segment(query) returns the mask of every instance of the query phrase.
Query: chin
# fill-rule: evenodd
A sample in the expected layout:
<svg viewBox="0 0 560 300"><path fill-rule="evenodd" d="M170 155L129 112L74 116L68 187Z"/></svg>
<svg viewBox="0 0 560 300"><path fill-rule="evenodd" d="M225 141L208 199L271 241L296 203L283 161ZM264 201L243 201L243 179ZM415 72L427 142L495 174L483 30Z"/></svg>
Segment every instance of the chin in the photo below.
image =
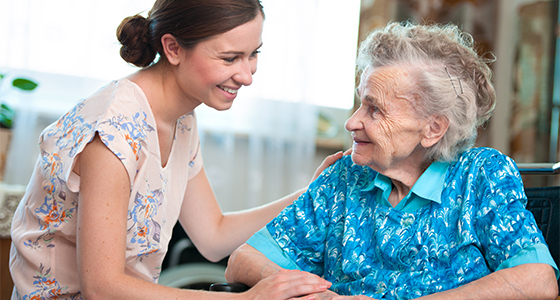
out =
<svg viewBox="0 0 560 300"><path fill-rule="evenodd" d="M225 103L223 103L223 102L218 105L214 105L210 106L212 108L218 111L224 111L228 110L232 107L233 103L233 101Z"/></svg>
<svg viewBox="0 0 560 300"><path fill-rule="evenodd" d="M359 154L352 153L351 156L351 158L354 164L362 166L367 166L374 170L379 172L377 164L369 158L367 156L365 157Z"/></svg>
<svg viewBox="0 0 560 300"><path fill-rule="evenodd" d="M227 107L224 107L214 108L215 110L220 111L225 111L230 109L231 107L231 105Z"/></svg>
<svg viewBox="0 0 560 300"><path fill-rule="evenodd" d="M353 152L351 155L351 158L353 162L354 163L358 165L359 165L363 166L367 164L360 159L361 158L362 158L361 156Z"/></svg>

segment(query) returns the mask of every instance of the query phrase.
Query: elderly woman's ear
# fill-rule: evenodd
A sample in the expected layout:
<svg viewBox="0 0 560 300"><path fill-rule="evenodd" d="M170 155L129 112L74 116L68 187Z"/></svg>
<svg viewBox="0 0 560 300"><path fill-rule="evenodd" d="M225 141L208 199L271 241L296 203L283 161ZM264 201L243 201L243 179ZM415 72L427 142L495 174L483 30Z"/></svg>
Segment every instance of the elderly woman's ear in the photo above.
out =
<svg viewBox="0 0 560 300"><path fill-rule="evenodd" d="M445 117L441 115L436 115L429 117L427 122L424 127L424 135L422 139L421 144L424 148L429 148L434 145L443 137L447 130L449 126L449 120Z"/></svg>

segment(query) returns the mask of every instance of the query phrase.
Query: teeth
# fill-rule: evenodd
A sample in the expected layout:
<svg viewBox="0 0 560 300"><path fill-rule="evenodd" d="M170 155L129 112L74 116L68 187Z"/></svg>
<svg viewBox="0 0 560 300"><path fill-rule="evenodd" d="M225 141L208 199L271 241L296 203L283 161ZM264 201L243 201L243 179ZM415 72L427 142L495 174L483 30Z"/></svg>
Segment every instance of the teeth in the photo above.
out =
<svg viewBox="0 0 560 300"><path fill-rule="evenodd" d="M231 89L226 87L220 86L219 87L219 88L231 94L237 94L238 90Z"/></svg>

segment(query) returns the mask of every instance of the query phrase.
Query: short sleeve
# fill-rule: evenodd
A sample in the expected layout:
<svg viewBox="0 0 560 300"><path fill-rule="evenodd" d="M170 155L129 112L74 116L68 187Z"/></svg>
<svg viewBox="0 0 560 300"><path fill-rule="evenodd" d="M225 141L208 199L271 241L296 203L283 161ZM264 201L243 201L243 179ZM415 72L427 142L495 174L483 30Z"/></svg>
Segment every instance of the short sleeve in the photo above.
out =
<svg viewBox="0 0 560 300"><path fill-rule="evenodd" d="M498 267L496 271L517 266L524 264L535 263L542 263L551 265L554 269L557 279L559 278L560 274L559 270L550 253L547 245L543 244L535 244L524 249L519 252L514 256L510 258L505 261Z"/></svg>
<svg viewBox="0 0 560 300"><path fill-rule="evenodd" d="M301 270L297 264L289 257L272 237L269 232L266 227L260 230L250 238L246 243L251 246L261 253L270 260L275 263L279 266L283 268L292 270L296 269Z"/></svg>
<svg viewBox="0 0 560 300"><path fill-rule="evenodd" d="M272 237L289 258L294 261L303 270L319 275L323 274L323 258L326 236L324 228L327 226L321 217L325 212L315 210L316 205L308 192L300 195L300 198L281 212L280 215L267 225L267 229Z"/></svg>
<svg viewBox="0 0 560 300"><path fill-rule="evenodd" d="M336 224L343 209L336 209L337 206L333 203L335 186L338 181L340 171L342 164L340 160L324 171L294 203L285 209L266 226L270 235L284 252L284 255L296 263L299 268L320 276L324 276L324 264L327 239Z"/></svg>
<svg viewBox="0 0 560 300"><path fill-rule="evenodd" d="M60 171L63 179L67 182L69 190L75 192L79 191L79 176L73 172L73 168L79 155L88 143L92 141L96 133L99 134L101 141L122 161L132 184L141 155L146 155L142 148L146 146L146 137L155 132L155 128L147 121L148 115L142 111L130 111L130 107L137 107L137 105L127 105L128 101L134 101L123 97L126 101L117 101L111 102L109 107L105 104L94 101L82 101L57 121L48 127L41 135L40 143L42 159L55 162L64 160L64 164L58 164L64 169ZM99 98L106 97L107 91L101 91L95 95ZM121 112L130 112L129 114Z"/></svg>
<svg viewBox="0 0 560 300"><path fill-rule="evenodd" d="M475 186L478 190L476 194L478 205L475 228L483 249L483 254L491 270L495 271L505 262L528 249L547 249L544 238L541 233L533 216L525 207L527 200L519 173L515 164L509 157L500 154L487 157L480 166ZM549 259L543 259L541 263L549 263ZM544 247L536 245L544 245Z"/></svg>

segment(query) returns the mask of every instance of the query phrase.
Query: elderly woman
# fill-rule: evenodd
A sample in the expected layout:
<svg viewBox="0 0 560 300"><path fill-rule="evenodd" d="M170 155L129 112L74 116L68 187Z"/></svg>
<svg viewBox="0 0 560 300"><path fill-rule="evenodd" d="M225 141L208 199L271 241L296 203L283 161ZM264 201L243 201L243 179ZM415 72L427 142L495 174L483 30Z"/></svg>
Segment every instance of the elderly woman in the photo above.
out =
<svg viewBox="0 0 560 300"><path fill-rule="evenodd" d="M358 60L361 81L357 91L362 105L345 124L354 141L351 158L347 155L322 173L303 195L231 256L226 279L251 285L284 269L297 269L317 274L332 283L329 291L314 296L318 298L335 298L339 295L365 295L357 298L408 299L423 297L427 299L554 299L558 295L557 282L558 270L531 213L525 209L526 197L518 170L511 159L495 150L486 148L473 148L478 126L488 120L495 105L495 91L490 81L491 71L486 61L474 52L472 37L452 25L421 26L408 23L391 23L387 27L372 32L361 45Z"/></svg>

